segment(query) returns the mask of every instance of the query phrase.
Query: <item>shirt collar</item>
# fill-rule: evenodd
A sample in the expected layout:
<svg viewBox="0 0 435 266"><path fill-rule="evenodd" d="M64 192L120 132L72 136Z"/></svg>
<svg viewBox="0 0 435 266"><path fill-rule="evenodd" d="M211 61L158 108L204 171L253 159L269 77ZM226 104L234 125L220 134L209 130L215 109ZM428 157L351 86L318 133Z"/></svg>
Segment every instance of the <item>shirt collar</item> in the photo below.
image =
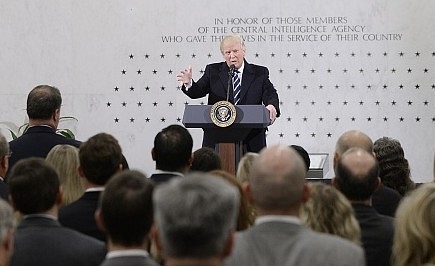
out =
<svg viewBox="0 0 435 266"><path fill-rule="evenodd" d="M295 224L302 224L300 219L299 218L295 216L279 215L265 215L263 216L258 216L255 221L255 223L256 225L269 222L283 222Z"/></svg>
<svg viewBox="0 0 435 266"><path fill-rule="evenodd" d="M184 177L184 174L180 172L162 171L164 170L162 170L156 169L155 172L155 174L172 174L177 176L181 176Z"/></svg>
<svg viewBox="0 0 435 266"><path fill-rule="evenodd" d="M139 249L130 249L126 250L121 250L109 251L106 256L107 259L118 257L129 256L136 256L149 257L149 253L145 250Z"/></svg>

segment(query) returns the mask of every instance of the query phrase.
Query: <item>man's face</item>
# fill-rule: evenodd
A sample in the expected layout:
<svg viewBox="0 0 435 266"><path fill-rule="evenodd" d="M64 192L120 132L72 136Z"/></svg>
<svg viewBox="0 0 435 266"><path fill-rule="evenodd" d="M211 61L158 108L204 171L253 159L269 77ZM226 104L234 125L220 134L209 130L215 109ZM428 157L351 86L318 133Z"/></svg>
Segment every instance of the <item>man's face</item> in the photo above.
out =
<svg viewBox="0 0 435 266"><path fill-rule="evenodd" d="M228 42L223 45L222 53L225 60L228 66L230 66L234 64L236 69L238 69L242 66L245 54L245 47L242 47L241 43L233 40Z"/></svg>

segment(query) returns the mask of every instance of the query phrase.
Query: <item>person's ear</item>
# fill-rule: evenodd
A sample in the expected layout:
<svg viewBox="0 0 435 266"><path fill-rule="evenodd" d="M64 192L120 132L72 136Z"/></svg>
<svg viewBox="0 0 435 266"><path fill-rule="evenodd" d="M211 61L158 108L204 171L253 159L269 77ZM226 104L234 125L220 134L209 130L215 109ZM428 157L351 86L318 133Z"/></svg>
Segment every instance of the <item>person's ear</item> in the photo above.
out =
<svg viewBox="0 0 435 266"><path fill-rule="evenodd" d="M156 156L154 146L151 151L151 154L153 161L156 161Z"/></svg>
<svg viewBox="0 0 435 266"><path fill-rule="evenodd" d="M304 186L302 197L302 203L304 203L308 201L310 197L311 193L311 184L309 183L305 183Z"/></svg>
<svg viewBox="0 0 435 266"><path fill-rule="evenodd" d="M244 181L242 184L242 188L243 192L244 195L240 195L243 196L245 196L247 201L252 205L253 203L254 205L254 200L252 196L252 192L250 187L250 183L248 181Z"/></svg>
<svg viewBox="0 0 435 266"><path fill-rule="evenodd" d="M163 252L163 247L159 238L159 235L157 226L154 223L151 227L149 235L152 242L152 245L154 245L158 253L162 254Z"/></svg>
<svg viewBox="0 0 435 266"><path fill-rule="evenodd" d="M225 244L224 248L222 252L222 258L225 258L230 256L232 252L234 246L235 236L235 232L233 231L231 231Z"/></svg>
<svg viewBox="0 0 435 266"><path fill-rule="evenodd" d="M81 166L80 164L78 167L78 172L81 177L85 178L85 175L82 167Z"/></svg>
<svg viewBox="0 0 435 266"><path fill-rule="evenodd" d="M99 208L95 211L94 216L94 218L96 222L96 224L99 230L103 232L105 232L105 225L104 220L101 213L101 209Z"/></svg>

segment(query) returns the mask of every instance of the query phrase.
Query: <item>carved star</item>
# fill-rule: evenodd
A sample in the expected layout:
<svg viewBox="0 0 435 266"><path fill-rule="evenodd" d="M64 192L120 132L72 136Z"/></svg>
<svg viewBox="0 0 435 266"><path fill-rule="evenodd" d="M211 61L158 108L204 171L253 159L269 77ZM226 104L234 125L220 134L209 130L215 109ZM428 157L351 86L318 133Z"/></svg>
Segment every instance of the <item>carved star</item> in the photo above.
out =
<svg viewBox="0 0 435 266"><path fill-rule="evenodd" d="M362 73L365 71L361 68L360 70L359 68L359 72Z"/></svg>
<svg viewBox="0 0 435 266"><path fill-rule="evenodd" d="M173 102L169 102L168 104L169 106L173 106Z"/></svg>
<svg viewBox="0 0 435 266"><path fill-rule="evenodd" d="M412 71L412 69L408 68L407 71L409 73L413 72Z"/></svg>
<svg viewBox="0 0 435 266"><path fill-rule="evenodd" d="M142 72L139 68L137 71L138 76L139 75L143 74L142 73Z"/></svg>
<svg viewBox="0 0 435 266"><path fill-rule="evenodd" d="M315 105L315 101L311 101L311 105Z"/></svg>
<svg viewBox="0 0 435 266"><path fill-rule="evenodd" d="M347 69L343 69L343 72L346 73L349 71Z"/></svg>
<svg viewBox="0 0 435 266"><path fill-rule="evenodd" d="M133 56L135 55L131 54L129 56L130 59L133 59L135 57Z"/></svg>
<svg viewBox="0 0 435 266"><path fill-rule="evenodd" d="M369 117L367 119L368 122L371 122L373 120L371 119L373 118Z"/></svg>
<svg viewBox="0 0 435 266"><path fill-rule="evenodd" d="M120 72L124 75L126 74L126 70L124 69Z"/></svg>
<svg viewBox="0 0 435 266"><path fill-rule="evenodd" d="M308 118L307 117L303 117L303 121L306 122L307 122Z"/></svg>
<svg viewBox="0 0 435 266"><path fill-rule="evenodd" d="M153 74L157 74L157 70L154 69L152 72Z"/></svg>
<svg viewBox="0 0 435 266"><path fill-rule="evenodd" d="M298 74L299 73L299 69L295 69L295 73Z"/></svg>
<svg viewBox="0 0 435 266"><path fill-rule="evenodd" d="M137 104L139 108L140 107L142 106L142 102L139 101Z"/></svg>
<svg viewBox="0 0 435 266"><path fill-rule="evenodd" d="M339 89L340 86L337 84L333 87L335 87L335 89Z"/></svg>
<svg viewBox="0 0 435 266"><path fill-rule="evenodd" d="M196 55L194 54L191 55L192 58L196 58Z"/></svg>
<svg viewBox="0 0 435 266"><path fill-rule="evenodd" d="M134 91L136 89L134 87L130 87L129 89L130 91Z"/></svg>
<svg viewBox="0 0 435 266"><path fill-rule="evenodd" d="M368 57L371 57L372 55L369 51L367 54Z"/></svg>
<svg viewBox="0 0 435 266"><path fill-rule="evenodd" d="M176 121L179 122L181 122L181 118L179 117L177 117Z"/></svg>
<svg viewBox="0 0 435 266"><path fill-rule="evenodd" d="M382 119L386 122L389 120L387 119L389 118L385 117Z"/></svg>
<svg viewBox="0 0 435 266"><path fill-rule="evenodd" d="M162 53L160 56L161 59L165 58L165 55Z"/></svg>
<svg viewBox="0 0 435 266"><path fill-rule="evenodd" d="M364 102L362 101L359 102L360 105L364 105Z"/></svg>
<svg viewBox="0 0 435 266"><path fill-rule="evenodd" d="M315 73L315 69L311 69L310 71L311 73Z"/></svg>
<svg viewBox="0 0 435 266"><path fill-rule="evenodd" d="M384 51L383 56L387 56L388 54L389 53L385 52Z"/></svg>
<svg viewBox="0 0 435 266"><path fill-rule="evenodd" d="M349 55L351 55L351 57L355 57L355 53L353 52Z"/></svg>
<svg viewBox="0 0 435 266"><path fill-rule="evenodd" d="M426 68L422 71L425 73L428 73L429 70Z"/></svg>
<svg viewBox="0 0 435 266"><path fill-rule="evenodd" d="M146 91L149 91L151 89L149 88L151 87L147 86L145 88Z"/></svg>
<svg viewBox="0 0 435 266"><path fill-rule="evenodd" d="M323 53L320 52L318 55L319 57L323 57Z"/></svg>
<svg viewBox="0 0 435 266"><path fill-rule="evenodd" d="M255 57L258 58L259 56L258 52L257 54L256 52Z"/></svg>
<svg viewBox="0 0 435 266"><path fill-rule="evenodd" d="M415 118L416 122L420 122L421 118L419 117L417 117Z"/></svg>
<svg viewBox="0 0 435 266"><path fill-rule="evenodd" d="M116 118L114 119L115 123L118 123L120 121L118 120L120 119Z"/></svg>
<svg viewBox="0 0 435 266"><path fill-rule="evenodd" d="M325 87L323 85L319 85L319 89L323 89Z"/></svg>
<svg viewBox="0 0 435 266"><path fill-rule="evenodd" d="M116 86L114 89L115 92L118 92L119 90L120 89Z"/></svg>
<svg viewBox="0 0 435 266"><path fill-rule="evenodd" d="M403 122L405 120L403 119L405 118L401 117L399 119L400 122Z"/></svg>
<svg viewBox="0 0 435 266"><path fill-rule="evenodd" d="M295 105L299 105L299 101L297 101L296 100Z"/></svg>
<svg viewBox="0 0 435 266"><path fill-rule="evenodd" d="M176 55L177 58L180 58L181 55L178 53Z"/></svg>
<svg viewBox="0 0 435 266"><path fill-rule="evenodd" d="M419 83L418 85L417 83L415 86L415 89L419 89L420 87Z"/></svg>
<svg viewBox="0 0 435 266"><path fill-rule="evenodd" d="M146 123L150 122L150 118L147 117L145 120L145 122L148 122Z"/></svg>
<svg viewBox="0 0 435 266"><path fill-rule="evenodd" d="M133 123L134 123L135 119L134 118L130 118L130 122Z"/></svg>
<svg viewBox="0 0 435 266"><path fill-rule="evenodd" d="M287 117L287 121L290 122L291 122L291 117Z"/></svg>
<svg viewBox="0 0 435 266"><path fill-rule="evenodd" d="M291 89L291 85L287 85L287 89L290 90Z"/></svg>
<svg viewBox="0 0 435 266"><path fill-rule="evenodd" d="M404 87L401 83L399 86L399 89L403 89Z"/></svg>
<svg viewBox="0 0 435 266"><path fill-rule="evenodd" d="M303 57L307 57L307 54L304 52L302 55Z"/></svg>
<svg viewBox="0 0 435 266"><path fill-rule="evenodd" d="M427 100L423 102L425 106L427 106L429 102Z"/></svg>
<svg viewBox="0 0 435 266"><path fill-rule="evenodd" d="M391 69L392 74L393 73L396 73L396 69L392 68L394 69Z"/></svg>
<svg viewBox="0 0 435 266"><path fill-rule="evenodd" d="M417 51L415 54L416 57L419 57L420 56L420 52Z"/></svg>
<svg viewBox="0 0 435 266"><path fill-rule="evenodd" d="M403 54L405 53L401 52L399 54L400 57L403 57L405 55Z"/></svg>
<svg viewBox="0 0 435 266"><path fill-rule="evenodd" d="M352 117L351 120L353 122L357 119L354 117Z"/></svg>
<svg viewBox="0 0 435 266"><path fill-rule="evenodd" d="M394 107L396 105L396 101L393 100L391 103Z"/></svg>
<svg viewBox="0 0 435 266"><path fill-rule="evenodd" d="M161 86L161 91L165 91L166 88L163 86Z"/></svg>
<svg viewBox="0 0 435 266"><path fill-rule="evenodd" d="M108 108L109 107L111 106L111 102L107 102L106 104Z"/></svg>
<svg viewBox="0 0 435 266"><path fill-rule="evenodd" d="M287 53L287 57L291 57L291 53Z"/></svg>
<svg viewBox="0 0 435 266"><path fill-rule="evenodd" d="M144 57L146 58L144 59L146 59L150 58L149 57L148 53L147 55L146 53Z"/></svg>
<svg viewBox="0 0 435 266"><path fill-rule="evenodd" d="M213 57L212 56L210 53L206 56L209 58Z"/></svg>
<svg viewBox="0 0 435 266"><path fill-rule="evenodd" d="M157 102L153 102L153 106L155 107L159 104Z"/></svg>
<svg viewBox="0 0 435 266"><path fill-rule="evenodd" d="M295 136L297 138L299 138L300 134L298 133L296 133Z"/></svg>
<svg viewBox="0 0 435 266"><path fill-rule="evenodd" d="M385 83L383 86L383 89L387 89L388 87Z"/></svg>
<svg viewBox="0 0 435 266"><path fill-rule="evenodd" d="M279 136L281 138L285 135L282 133L280 133Z"/></svg>
<svg viewBox="0 0 435 266"><path fill-rule="evenodd" d="M271 57L275 57L275 54L273 53L271 53Z"/></svg>
<svg viewBox="0 0 435 266"><path fill-rule="evenodd" d="M283 69L279 69L279 72L280 74L283 73Z"/></svg>
<svg viewBox="0 0 435 266"><path fill-rule="evenodd" d="M332 137L332 135L329 131L329 133L327 133L327 137L330 138Z"/></svg>
<svg viewBox="0 0 435 266"><path fill-rule="evenodd" d="M122 107L126 107L127 103L126 102L122 102Z"/></svg>
<svg viewBox="0 0 435 266"><path fill-rule="evenodd" d="M347 105L348 103L349 102L345 101L344 100L343 105Z"/></svg>
<svg viewBox="0 0 435 266"><path fill-rule="evenodd" d="M413 102L409 100L408 102L407 102L409 106L412 105Z"/></svg>
<svg viewBox="0 0 435 266"><path fill-rule="evenodd" d="M376 105L380 105L380 102L378 101L375 102Z"/></svg>
<svg viewBox="0 0 435 266"><path fill-rule="evenodd" d="M170 68L170 70L168 70L168 74L173 74L173 72Z"/></svg>
<svg viewBox="0 0 435 266"><path fill-rule="evenodd" d="M341 119L339 117L335 117L335 121L339 122L338 121Z"/></svg>
<svg viewBox="0 0 435 266"><path fill-rule="evenodd" d="M375 70L376 73L379 73L380 71L377 67Z"/></svg>
<svg viewBox="0 0 435 266"><path fill-rule="evenodd" d="M328 100L327 105L331 105L332 103L333 102L329 101Z"/></svg>
<svg viewBox="0 0 435 266"><path fill-rule="evenodd" d="M340 54L337 52L333 55L335 55L335 57L339 57Z"/></svg>
<svg viewBox="0 0 435 266"><path fill-rule="evenodd" d="M167 120L163 117L159 120L161 120L161 122L165 122Z"/></svg>
<svg viewBox="0 0 435 266"><path fill-rule="evenodd" d="M319 122L323 122L323 117L319 117L318 120L319 118Z"/></svg>
<svg viewBox="0 0 435 266"><path fill-rule="evenodd" d="M313 137L313 138L317 135L314 133L315 132L311 133L311 137Z"/></svg>

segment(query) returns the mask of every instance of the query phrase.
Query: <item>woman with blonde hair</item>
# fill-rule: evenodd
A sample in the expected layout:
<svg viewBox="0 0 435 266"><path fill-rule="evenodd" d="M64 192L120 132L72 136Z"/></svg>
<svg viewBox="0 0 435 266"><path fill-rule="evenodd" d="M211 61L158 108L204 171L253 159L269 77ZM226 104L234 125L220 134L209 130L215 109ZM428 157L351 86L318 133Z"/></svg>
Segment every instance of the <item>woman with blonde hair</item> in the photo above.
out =
<svg viewBox="0 0 435 266"><path fill-rule="evenodd" d="M395 266L420 265L435 265L435 183L428 183L420 186L403 199L396 212L394 240L392 254L392 260Z"/></svg>
<svg viewBox="0 0 435 266"><path fill-rule="evenodd" d="M80 176L78 171L79 161L78 152L78 148L70 145L56 145L51 149L46 158L46 162L47 161L55 168L59 175L60 183L63 189L63 201L62 206L68 205L82 196L85 190L84 180Z"/></svg>
<svg viewBox="0 0 435 266"><path fill-rule="evenodd" d="M314 231L326 233L338 236L349 240L360 245L361 234L359 224L355 217L354 211L351 204L343 194L332 186L319 182L310 183L311 191L311 195L308 201L300 208L300 217L303 222Z"/></svg>
<svg viewBox="0 0 435 266"><path fill-rule="evenodd" d="M252 164L255 158L258 157L258 153L248 152L243 155L238 164L238 167L236 173L236 177L238 181L242 184L245 182L249 181L249 177Z"/></svg>

